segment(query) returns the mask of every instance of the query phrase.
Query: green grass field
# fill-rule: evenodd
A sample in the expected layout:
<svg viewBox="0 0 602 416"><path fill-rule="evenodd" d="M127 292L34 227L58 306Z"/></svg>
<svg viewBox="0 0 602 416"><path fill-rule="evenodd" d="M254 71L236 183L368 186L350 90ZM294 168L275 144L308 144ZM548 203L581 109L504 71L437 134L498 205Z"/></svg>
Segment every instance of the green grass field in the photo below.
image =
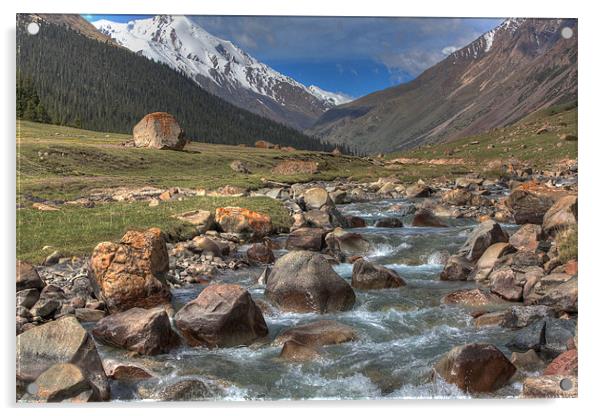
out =
<svg viewBox="0 0 602 416"><path fill-rule="evenodd" d="M476 166L484 167L488 161L496 159L507 159L514 158L527 162L533 167L541 169L549 168L562 159L576 159L578 146L577 141L561 141L559 137L563 134L577 135L577 123L578 115L577 108L565 107L555 107L540 111L531 115L508 127L495 129L482 134L471 136L450 142L431 146L426 146L407 152L398 152L387 155L388 159L403 157L424 159L443 158L462 158L469 164ZM537 130L545 126L549 129L546 133L536 134ZM562 143L560 148L557 143Z"/></svg>
<svg viewBox="0 0 602 416"><path fill-rule="evenodd" d="M483 172L488 160L515 158L528 161L535 167L542 168L552 165L558 160L577 157L577 142L562 141L562 147L556 147L561 134L577 134L577 108L555 108L536 113L511 126L448 143L387 155L386 159L401 157L425 159L460 158L466 160L464 165L392 164L376 164L365 158L304 151L287 152L279 150L197 143L190 143L184 151L161 151L121 146L130 136L21 121L17 121L17 229L17 258L38 262L50 253L41 249L49 245L66 255L86 255L99 241L116 240L128 229L158 226L174 240L187 237L192 228L174 218L174 214L196 209L213 210L220 206L240 206L270 215L278 228L291 224L287 212L279 202L268 198L220 197L196 197L178 201L162 202L158 207L149 207L147 202L100 204L92 208L60 203L86 196L94 189L127 186L181 187L212 190L228 184L253 189L262 187L265 179L289 183L342 178L368 182L386 176L394 176L406 183L442 176L452 178L471 172L479 172L494 176L497 172ZM319 172L315 174L277 175L270 170L283 160L312 160L318 162ZM59 202L59 211L41 211L31 208L32 202L41 199ZM235 173L229 166L233 160L245 161L251 170L250 174ZM547 133L536 135L536 131L544 125L550 127Z"/></svg>

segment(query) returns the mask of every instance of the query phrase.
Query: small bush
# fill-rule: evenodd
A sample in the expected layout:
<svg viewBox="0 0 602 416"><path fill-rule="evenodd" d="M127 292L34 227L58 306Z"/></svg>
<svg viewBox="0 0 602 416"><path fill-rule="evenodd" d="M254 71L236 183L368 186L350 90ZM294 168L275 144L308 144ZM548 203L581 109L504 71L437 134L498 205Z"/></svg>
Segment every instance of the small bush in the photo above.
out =
<svg viewBox="0 0 602 416"><path fill-rule="evenodd" d="M577 227L571 227L559 232L555 238L559 255L560 260L564 263L570 260L578 258L578 232Z"/></svg>

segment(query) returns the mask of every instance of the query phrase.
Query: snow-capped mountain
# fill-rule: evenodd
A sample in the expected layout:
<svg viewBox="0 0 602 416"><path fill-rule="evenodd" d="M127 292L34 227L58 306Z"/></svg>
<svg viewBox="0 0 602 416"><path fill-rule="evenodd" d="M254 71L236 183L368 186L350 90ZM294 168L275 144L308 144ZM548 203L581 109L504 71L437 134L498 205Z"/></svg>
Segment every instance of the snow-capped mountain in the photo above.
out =
<svg viewBox="0 0 602 416"><path fill-rule="evenodd" d="M315 86L307 87L293 79L276 71L253 57L229 41L218 38L209 33L186 16L163 16L131 21L127 23L119 23L106 20L99 20L92 23L98 30L114 39L119 44L150 59L164 63L182 72L205 89L241 107L280 122L302 129L309 127L319 116L332 107L352 100L343 94L327 92Z"/></svg>

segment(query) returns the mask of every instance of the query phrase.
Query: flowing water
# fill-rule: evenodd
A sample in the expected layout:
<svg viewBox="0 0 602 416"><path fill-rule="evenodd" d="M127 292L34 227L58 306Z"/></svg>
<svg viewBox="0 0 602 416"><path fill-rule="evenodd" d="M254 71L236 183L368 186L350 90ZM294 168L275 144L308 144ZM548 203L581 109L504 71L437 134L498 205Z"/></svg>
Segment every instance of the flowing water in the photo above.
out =
<svg viewBox="0 0 602 416"><path fill-rule="evenodd" d="M265 316L271 341L285 328L321 319L333 319L351 326L359 333L359 340L338 345L325 347L322 359L302 364L285 362L279 359L280 348L266 343L244 347L209 350L202 348L181 347L165 355L149 358L126 358L131 362L139 362L159 376L141 384L153 390L175 380L198 377L220 388L218 399L232 400L295 399L331 399L465 397L463 392L440 380L432 381L431 369L441 356L455 346L470 342L486 342L496 344L506 355L510 353L504 345L512 335L500 327L475 328L469 310L440 304L441 297L455 290L475 287L473 282L445 282L438 279L446 256L459 248L476 223L472 221L449 219L447 228L421 228L408 226L390 229L371 226L352 230L362 234L371 244L370 260L396 270L408 284L403 288L369 291L354 290L358 299L352 311L325 315L276 312ZM364 217L370 225L380 217L396 215L386 210L389 206L405 202L389 200L340 206L342 213ZM222 280L246 286L255 299L264 299L264 288L253 283L262 270L257 267L226 274ZM204 286L193 285L173 291L176 308L197 296ZM112 388L115 399L130 400L138 398L135 385L113 382ZM520 384L515 382L494 393L496 397L515 397L520 391ZM125 358L125 352L99 345L101 356L115 358ZM341 264L333 267L346 280L351 280L351 264ZM405 225L411 218L404 218Z"/></svg>

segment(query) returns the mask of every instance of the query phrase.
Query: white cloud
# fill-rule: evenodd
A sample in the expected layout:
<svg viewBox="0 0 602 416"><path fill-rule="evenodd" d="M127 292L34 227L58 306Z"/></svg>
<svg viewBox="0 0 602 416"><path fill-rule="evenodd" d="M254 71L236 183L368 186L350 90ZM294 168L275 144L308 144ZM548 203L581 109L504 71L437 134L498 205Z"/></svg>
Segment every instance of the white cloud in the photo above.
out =
<svg viewBox="0 0 602 416"><path fill-rule="evenodd" d="M447 46L443 48L441 52L445 55L449 55L458 50L459 48L455 46Z"/></svg>

